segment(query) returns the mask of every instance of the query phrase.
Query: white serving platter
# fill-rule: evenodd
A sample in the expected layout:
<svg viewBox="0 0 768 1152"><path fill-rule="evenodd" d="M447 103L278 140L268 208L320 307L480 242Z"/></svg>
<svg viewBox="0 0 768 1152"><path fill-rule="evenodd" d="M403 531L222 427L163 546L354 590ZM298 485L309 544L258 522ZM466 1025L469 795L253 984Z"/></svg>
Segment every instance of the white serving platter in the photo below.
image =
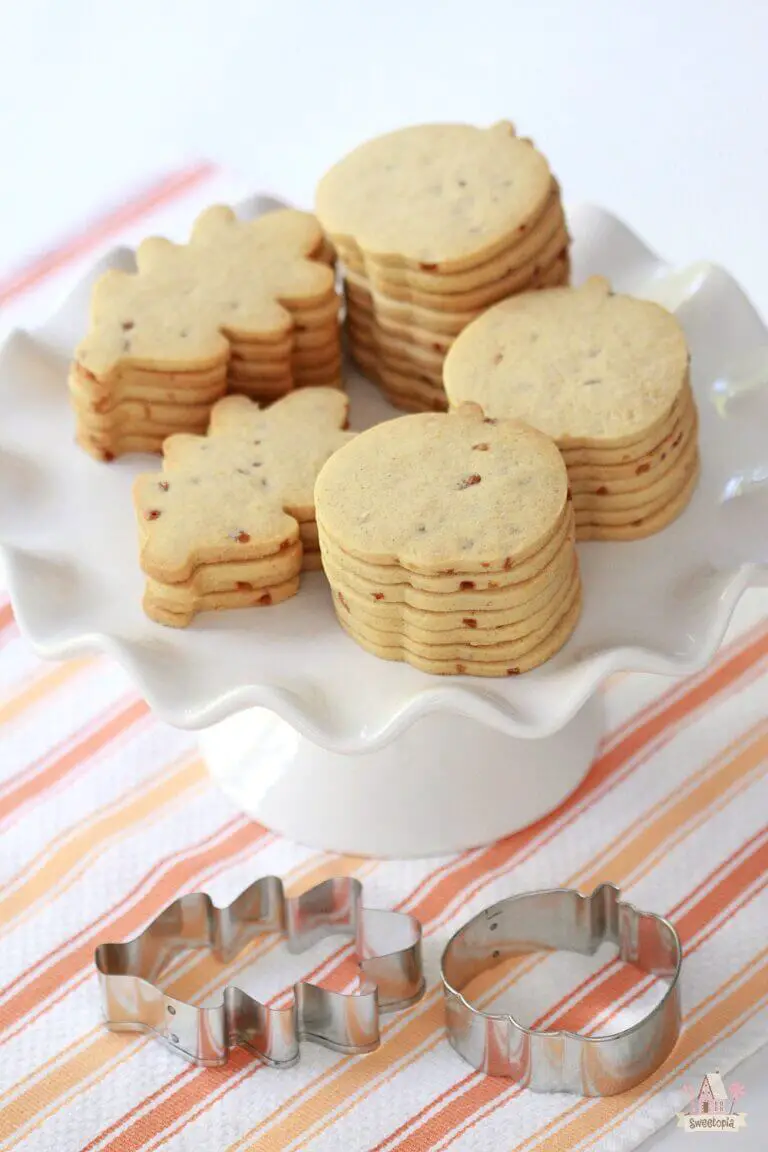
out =
<svg viewBox="0 0 768 1152"><path fill-rule="evenodd" d="M765 581L768 559L768 330L731 275L705 261L684 269L672 269L619 221L601 208L585 207L570 212L575 283L596 272L608 276L617 289L657 300L676 312L691 344L693 385L701 418L702 477L690 507L671 527L644 542L580 545L584 593L584 614L572 639L554 659L533 673L505 680L432 677L402 664L385 662L362 651L337 625L323 573L305 575L299 596L275 608L204 614L185 630L166 629L143 616L130 485L137 472L156 467L156 458L136 455L107 465L96 463L75 445L66 385L67 361L85 326L91 284L106 267L132 267L131 251L113 250L78 284L54 316L33 332L14 331L0 352L0 543L17 620L40 654L57 660L102 650L122 664L158 716L179 727L208 729L202 740L214 771L241 806L285 831L328 847L354 848L361 839L372 852L440 851L490 838L532 820L559 802L584 774L600 732L595 690L614 671L637 670L679 675L705 666L720 643L734 608L747 586ZM351 424L357 430L397 414L368 382L350 370ZM414 759L434 761L453 800L433 821L424 776L415 796L404 796L413 787ZM547 738L568 749L571 765L538 788L526 763L539 740L535 754L545 765L555 754ZM488 772L477 776L472 794L476 817L459 827L463 768L469 749ZM315 788L336 797L343 786L361 792L347 819L333 815L335 802L310 795ZM413 833L390 827L408 803ZM296 795L314 806L314 816L296 816ZM264 209L264 198L256 197L241 209L245 215ZM396 796L392 815L364 817L387 807L387 795ZM499 812L515 798L515 813Z"/></svg>

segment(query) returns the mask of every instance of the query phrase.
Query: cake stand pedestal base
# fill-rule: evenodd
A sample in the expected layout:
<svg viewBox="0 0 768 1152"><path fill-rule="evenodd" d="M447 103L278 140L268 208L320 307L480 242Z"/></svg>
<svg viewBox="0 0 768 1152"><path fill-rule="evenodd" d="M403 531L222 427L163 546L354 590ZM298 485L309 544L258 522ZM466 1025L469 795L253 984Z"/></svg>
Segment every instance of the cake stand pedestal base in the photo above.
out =
<svg viewBox="0 0 768 1152"><path fill-rule="evenodd" d="M382 748L358 755L343 755L314 745L272 712L252 707L200 733L200 747L214 781L237 807L272 830L301 843L334 852L368 856L410 858L451 853L494 841L529 825L559 806L589 772L603 729L603 700L597 693L559 733L541 739L517 739L458 715L438 712L421 719Z"/></svg>

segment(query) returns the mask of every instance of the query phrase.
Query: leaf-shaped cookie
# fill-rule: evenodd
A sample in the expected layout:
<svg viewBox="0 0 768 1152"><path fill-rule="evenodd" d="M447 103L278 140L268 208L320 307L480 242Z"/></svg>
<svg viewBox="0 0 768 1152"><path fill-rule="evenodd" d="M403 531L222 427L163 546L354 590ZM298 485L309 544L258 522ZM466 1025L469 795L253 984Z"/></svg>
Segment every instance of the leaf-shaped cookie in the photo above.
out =
<svg viewBox="0 0 768 1152"><path fill-rule="evenodd" d="M226 360L231 341L282 341L295 327L292 311L333 302L334 278L320 228L313 215L293 210L279 210L250 221L240 221L229 207L213 206L197 219L189 243L180 245L158 237L145 240L138 248L136 273L110 269L96 284L92 300L90 330L75 352L78 364L100 378L121 365L160 370L199 369Z"/></svg>

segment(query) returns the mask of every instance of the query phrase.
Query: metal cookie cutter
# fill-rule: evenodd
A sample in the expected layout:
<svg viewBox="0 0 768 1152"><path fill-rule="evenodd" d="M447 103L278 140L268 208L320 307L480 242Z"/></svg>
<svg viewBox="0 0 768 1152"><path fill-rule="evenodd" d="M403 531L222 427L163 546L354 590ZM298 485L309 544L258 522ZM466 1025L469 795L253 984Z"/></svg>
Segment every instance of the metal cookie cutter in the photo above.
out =
<svg viewBox="0 0 768 1152"><path fill-rule="evenodd" d="M443 953L441 970L446 1006L447 1025L452 1045L471 1066L490 1075L510 1078L537 1092L567 1091L586 1096L607 1096L626 1091L649 1076L668 1057L678 1038L681 1018L679 985L682 951L678 933L667 920L621 901L617 886L602 883L587 897L572 889L545 890L512 897L478 914L453 936ZM629 1028L611 1035L589 1036L572 1032L537 1030L520 1025L510 1014L486 1013L474 1007L461 993L474 977L511 957L538 951L564 950L593 955L605 940L619 946L619 958L669 982L668 990L647 1016Z"/></svg>
<svg viewBox="0 0 768 1152"><path fill-rule="evenodd" d="M348 1054L368 1053L379 1045L379 1013L397 1010L419 1000L424 990L421 950L421 924L408 914L362 908L362 884L354 878L339 877L324 881L295 898L286 898L280 878L269 876L252 883L229 907L217 908L205 892L183 896L162 912L140 936L126 943L102 943L95 952L106 1025L114 1031L147 1031L158 1035L189 1060L205 1066L225 1064L230 1046L243 1044L268 1065L287 1068L299 1059L299 1042L305 1039ZM306 982L294 984L294 1001L288 1008L271 1008L232 985L225 988L221 1005L203 1009L166 995L155 982L171 957L182 949L210 948L216 957L227 963L254 937L269 932L285 932L288 950L297 954L329 935L349 936L354 943L360 968L359 990L350 994L331 991Z"/></svg>

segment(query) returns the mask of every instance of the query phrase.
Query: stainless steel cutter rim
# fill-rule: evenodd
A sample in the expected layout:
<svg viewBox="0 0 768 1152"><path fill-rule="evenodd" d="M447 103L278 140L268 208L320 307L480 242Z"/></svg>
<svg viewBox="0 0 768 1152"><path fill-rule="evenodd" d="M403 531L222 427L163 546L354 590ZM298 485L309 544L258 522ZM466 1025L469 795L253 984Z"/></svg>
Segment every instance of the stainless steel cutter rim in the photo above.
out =
<svg viewBox="0 0 768 1152"><path fill-rule="evenodd" d="M97 947L94 958L100 981L105 1023L113 1031L145 1031L158 1037L191 1062L205 1066L225 1064L230 1048L240 1044L272 1067L290 1067L298 1061L302 1039L348 1054L364 1054L379 1046L379 1014L402 1010L422 997L425 987L421 954L421 924L411 914L362 907L362 883L354 877L332 877L294 897L286 897L280 878L268 875L255 881L228 905L217 907L206 893L193 893L179 898L160 912L140 935L125 943L104 943ZM257 935L276 932L282 934L289 952L301 952L328 935L350 936L359 968L358 989L350 993L333 991L306 981L294 982L292 1003L286 1008L272 1008L231 983L224 987L219 1002L202 1008L167 994L155 982L172 956L180 951L207 948L226 963L231 960ZM371 946L371 937L380 940L393 935L399 947L384 949Z"/></svg>
<svg viewBox="0 0 768 1152"><path fill-rule="evenodd" d="M550 1039L554 1042L571 1042L595 1051L630 1043L656 1021L665 1021L673 1025L651 1060L643 1075L618 1077L620 1085L609 1091L595 1091L593 1085L581 1083L581 1095L611 1095L626 1090L645 1079L664 1061L674 1047L680 1032L680 978L683 956L682 945L676 929L666 917L641 910L632 902L620 900L620 889L610 882L597 886L589 897L569 888L545 889L516 894L483 910L463 925L451 936L441 955L440 973L446 1002L460 1005L469 1019L509 1026L517 1034L530 1040ZM510 1013L487 1012L475 1006L452 982L446 971L452 951L474 926L495 920L494 929L502 914L534 899L560 898L564 896L577 898L588 906L605 901L613 905L634 921L653 922L658 932L665 934L674 957L671 970L661 975L622 957L620 945L616 958L667 982L666 991L642 1018L626 1028L596 1036L568 1029L540 1029L522 1024ZM580 1090L563 1083L555 1083L539 1088L532 1080L529 1067L517 1075L513 1069L491 1071L480 1061L472 1060L459 1039L449 1011L447 1017L449 1041L460 1056L478 1070L516 1080L535 1091ZM595 940L595 946L585 951L594 953L603 942L618 943L604 931ZM547 951L540 946L519 951L520 955ZM490 967L494 967L501 954L492 950ZM581 952L585 950L566 946L550 950Z"/></svg>
<svg viewBox="0 0 768 1152"><path fill-rule="evenodd" d="M475 1007L458 990L454 989L444 975L441 963L441 974L444 988L462 1001L468 1009L488 1018L502 1020L511 1018L520 1031L529 1034L543 1034L580 1039L587 1039L596 1044L602 1041L610 1041L617 1037L628 1036L644 1026L647 1016L625 1029L597 1036L590 1036L586 1033L565 1029L536 1029L518 1022L511 1013L499 1013L487 1012ZM682 955L680 951L674 975L664 994L651 1011L654 1012L663 1005L668 998L673 995L682 965ZM679 940L676 930L669 920L659 915L654 917ZM510 898L511 900L558 890L539 890ZM467 925L463 925L451 938L446 946L446 950L463 931ZM640 912L633 903L621 901L626 907L636 913Z"/></svg>

